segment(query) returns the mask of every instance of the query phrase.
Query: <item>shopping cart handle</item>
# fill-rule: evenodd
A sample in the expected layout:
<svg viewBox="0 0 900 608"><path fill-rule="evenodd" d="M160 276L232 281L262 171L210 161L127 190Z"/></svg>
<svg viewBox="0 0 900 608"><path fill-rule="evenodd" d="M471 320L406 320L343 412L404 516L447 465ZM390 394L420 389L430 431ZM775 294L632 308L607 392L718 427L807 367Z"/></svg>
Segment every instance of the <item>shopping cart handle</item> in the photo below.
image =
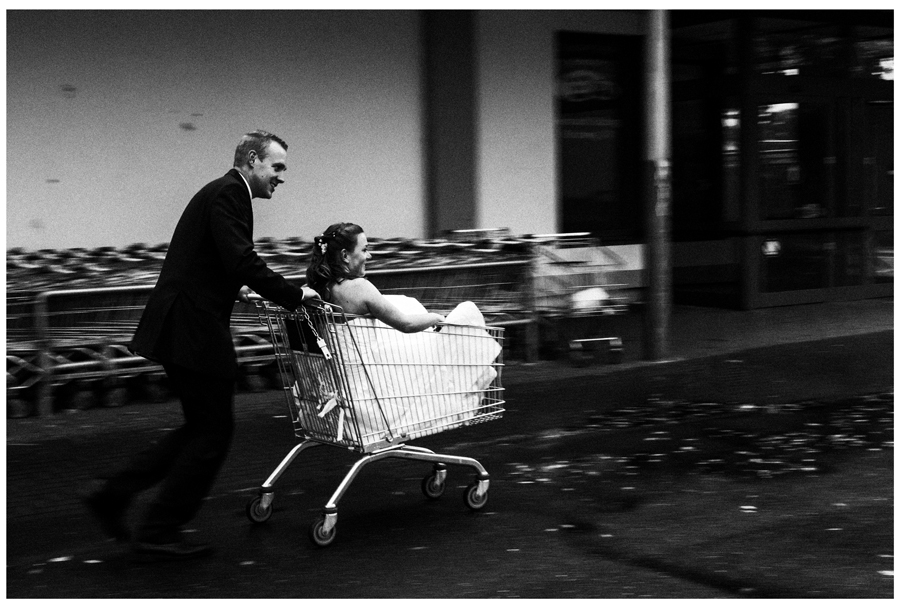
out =
<svg viewBox="0 0 900 608"><path fill-rule="evenodd" d="M316 298L318 299L306 300L302 302L302 307L320 311L324 310L342 313L343 311L341 307L334 304L328 303L323 300ZM246 294L247 302L253 303L256 302L262 303L270 301L255 292L253 292ZM237 299L238 302L243 302L245 300Z"/></svg>
<svg viewBox="0 0 900 608"><path fill-rule="evenodd" d="M307 300L302 302L302 307L321 311L323 310L328 311L342 312L342 308L336 305L324 301L320 299L316 299L314 300Z"/></svg>

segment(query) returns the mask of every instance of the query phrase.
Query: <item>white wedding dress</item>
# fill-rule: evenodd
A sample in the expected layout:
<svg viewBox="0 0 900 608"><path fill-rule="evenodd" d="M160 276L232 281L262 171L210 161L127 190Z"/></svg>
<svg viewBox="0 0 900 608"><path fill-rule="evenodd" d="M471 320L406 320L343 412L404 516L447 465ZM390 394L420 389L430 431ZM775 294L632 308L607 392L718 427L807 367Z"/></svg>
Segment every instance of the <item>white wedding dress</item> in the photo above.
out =
<svg viewBox="0 0 900 608"><path fill-rule="evenodd" d="M388 436L413 438L452 428L474 417L482 405L482 395L498 375L494 364L503 347L486 329L483 316L475 304L465 301L448 314L440 331L428 330L409 334L398 331L373 318L365 317L352 318L347 325L337 327L337 339L350 399L354 406L351 418L358 425L363 445L374 443ZM402 311L412 313L426 310L417 300L405 296L387 295Z"/></svg>

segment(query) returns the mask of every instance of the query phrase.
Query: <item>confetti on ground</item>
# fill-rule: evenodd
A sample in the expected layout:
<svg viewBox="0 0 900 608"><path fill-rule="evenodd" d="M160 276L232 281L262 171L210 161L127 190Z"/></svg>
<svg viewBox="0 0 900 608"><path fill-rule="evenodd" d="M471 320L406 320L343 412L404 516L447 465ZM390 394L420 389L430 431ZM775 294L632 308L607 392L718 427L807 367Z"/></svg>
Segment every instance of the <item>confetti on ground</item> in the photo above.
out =
<svg viewBox="0 0 900 608"><path fill-rule="evenodd" d="M660 467L692 467L701 472L771 479L785 474L820 475L828 471L821 461L829 452L851 449L893 449L893 392L852 398L830 403L808 402L763 405L653 400L648 408L626 408L589 416L587 422L591 432L610 433L649 427L642 441L664 448L621 456L590 454L573 461L568 460L534 466L519 462L510 464L519 484L546 483L549 477L553 480L596 483L595 478L614 479L614 475L635 476ZM706 428L698 428L698 436L674 439L668 431L657 430L659 425L702 420ZM780 426L778 417L787 416L782 432L765 432L765 427ZM749 430L748 422L763 421L758 430ZM561 491L574 491L573 487L567 484ZM741 449L722 448L726 443ZM582 432L585 426L582 422L577 428ZM838 502L835 506L850 506Z"/></svg>

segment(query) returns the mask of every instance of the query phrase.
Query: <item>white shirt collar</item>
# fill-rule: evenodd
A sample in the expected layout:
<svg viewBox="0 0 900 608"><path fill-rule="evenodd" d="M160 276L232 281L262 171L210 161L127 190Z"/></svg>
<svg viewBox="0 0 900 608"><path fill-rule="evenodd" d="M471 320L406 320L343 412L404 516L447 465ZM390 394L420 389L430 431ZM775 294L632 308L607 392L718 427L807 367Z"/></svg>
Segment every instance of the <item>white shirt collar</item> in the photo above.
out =
<svg viewBox="0 0 900 608"><path fill-rule="evenodd" d="M246 178L239 170L238 173L243 180L246 185L247 186L251 201L252 201L253 195L252 196L252 191L250 188L249 183Z"/></svg>

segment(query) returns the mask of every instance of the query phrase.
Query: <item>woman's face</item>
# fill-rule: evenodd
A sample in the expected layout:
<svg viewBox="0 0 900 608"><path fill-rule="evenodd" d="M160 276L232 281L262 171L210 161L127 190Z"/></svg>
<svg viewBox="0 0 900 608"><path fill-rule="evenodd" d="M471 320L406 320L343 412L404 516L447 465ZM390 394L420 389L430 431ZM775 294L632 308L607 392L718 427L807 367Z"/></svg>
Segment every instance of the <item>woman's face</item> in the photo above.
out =
<svg viewBox="0 0 900 608"><path fill-rule="evenodd" d="M344 259L348 269L349 275L353 277L361 277L365 275L365 262L372 257L368 251L368 242L365 233L360 233L357 237L355 248L352 251L344 250Z"/></svg>

